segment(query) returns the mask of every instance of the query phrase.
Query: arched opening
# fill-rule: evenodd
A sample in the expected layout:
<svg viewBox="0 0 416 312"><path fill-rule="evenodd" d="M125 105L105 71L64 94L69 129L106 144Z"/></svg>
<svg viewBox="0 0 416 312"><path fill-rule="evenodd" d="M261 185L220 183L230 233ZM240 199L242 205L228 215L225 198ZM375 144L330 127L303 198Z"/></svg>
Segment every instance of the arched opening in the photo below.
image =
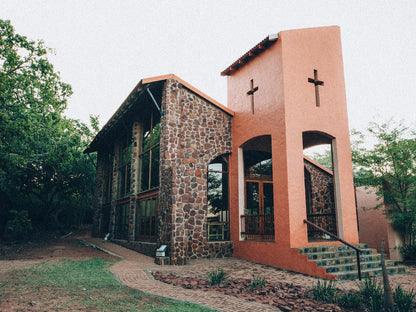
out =
<svg viewBox="0 0 416 312"><path fill-rule="evenodd" d="M304 166L305 202L306 209L307 220L335 235L338 233L337 229L336 206L334 186L334 161L332 145L334 140L331 136L320 132L303 132ZM313 227L308 225L308 237L309 241L319 241L332 239L329 235L325 234Z"/></svg>
<svg viewBox="0 0 416 312"><path fill-rule="evenodd" d="M271 139L271 135L266 135L251 139L242 146L244 167L244 214L241 216L242 220L241 229L242 227L242 237L247 240L260 240L267 241L274 240L274 208L273 185Z"/></svg>

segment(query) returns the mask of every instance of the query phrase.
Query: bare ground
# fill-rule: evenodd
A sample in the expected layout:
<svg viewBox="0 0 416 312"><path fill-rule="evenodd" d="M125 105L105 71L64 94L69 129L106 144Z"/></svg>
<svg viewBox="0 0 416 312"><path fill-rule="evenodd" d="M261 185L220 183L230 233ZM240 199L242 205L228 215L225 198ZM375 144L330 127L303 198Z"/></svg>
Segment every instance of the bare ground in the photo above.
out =
<svg viewBox="0 0 416 312"><path fill-rule="evenodd" d="M6 282L13 283L12 279L17 269L27 268L37 263L48 261L56 261L60 259L87 259L91 258L118 259L113 256L96 249L82 245L79 240L88 233L75 233L65 237L61 237L54 235L48 235L41 240L37 240L33 242L12 244L0 244L0 311L55 311L61 308L62 302L68 302L71 298L58 291L55 293L45 293L41 288L34 293L32 289L27 289L21 285L16 285L20 290L12 295L4 297L2 292L7 291L1 288ZM41 303L39 299L46 296L51 299ZM70 310L78 310L76 303Z"/></svg>

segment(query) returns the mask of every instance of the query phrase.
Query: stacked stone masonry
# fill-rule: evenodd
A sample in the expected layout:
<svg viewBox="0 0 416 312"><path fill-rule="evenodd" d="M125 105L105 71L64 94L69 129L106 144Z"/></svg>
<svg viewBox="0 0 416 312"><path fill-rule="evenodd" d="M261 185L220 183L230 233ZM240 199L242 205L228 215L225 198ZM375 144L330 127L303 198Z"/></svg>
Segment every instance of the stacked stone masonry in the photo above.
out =
<svg viewBox="0 0 416 312"><path fill-rule="evenodd" d="M310 174L311 180L311 190L312 208L310 213L316 217L312 221L319 226L332 232L336 233L335 206L333 180L333 174L328 171L324 170L305 160L304 162L305 168ZM323 217L319 217L319 215L323 215ZM327 215L332 215L332 217Z"/></svg>
<svg viewBox="0 0 416 312"><path fill-rule="evenodd" d="M159 236L161 244L168 244L171 264L185 264L187 259L232 256L232 242L214 243L207 242L207 227L206 223L208 210L207 199L207 165L218 156L231 152L231 116L221 110L189 90L177 81L169 78L166 82L162 103L161 137L160 146L161 159L160 166L161 181L160 188L160 221L163 225Z"/></svg>
<svg viewBox="0 0 416 312"><path fill-rule="evenodd" d="M161 127L158 201L159 205L157 233L157 238L151 242L135 242L135 213L137 209L137 203L139 176L139 152L141 133L141 124L136 121L131 124L132 151L131 156L130 195L122 201L129 204L128 234L125 238L117 237L117 205L121 203L118 194L118 183L121 143L116 139L111 146L97 152L97 181L95 193L95 206L96 212L94 222L95 236L102 236L107 233L120 244L154 257L157 246L165 245L169 247L167 253L172 264L185 264L188 259L229 257L233 255L233 242L207 242L207 166L216 156L231 153L231 116L206 100L200 97L174 79L167 79L164 85L161 106ZM109 179L112 179L111 202L106 203L104 197ZM109 224L103 224L103 210L107 204L109 211ZM114 156L110 162L109 152Z"/></svg>

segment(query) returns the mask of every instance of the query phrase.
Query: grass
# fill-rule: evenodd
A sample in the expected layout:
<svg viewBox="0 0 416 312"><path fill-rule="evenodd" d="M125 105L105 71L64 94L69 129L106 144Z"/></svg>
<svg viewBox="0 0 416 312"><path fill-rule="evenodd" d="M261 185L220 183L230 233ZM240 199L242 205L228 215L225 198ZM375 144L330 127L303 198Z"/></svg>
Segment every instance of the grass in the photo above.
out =
<svg viewBox="0 0 416 312"><path fill-rule="evenodd" d="M157 312L168 311L207 312L214 310L191 303L173 300L147 294L128 288L115 279L112 274L106 269L112 262L97 258L85 260L71 260L65 259L54 262L44 262L27 269L15 270L10 273L6 280L0 281L0 310L14 309L12 311L25 311L32 305L36 305L41 311L72 311L76 310L83 311L153 311Z"/></svg>

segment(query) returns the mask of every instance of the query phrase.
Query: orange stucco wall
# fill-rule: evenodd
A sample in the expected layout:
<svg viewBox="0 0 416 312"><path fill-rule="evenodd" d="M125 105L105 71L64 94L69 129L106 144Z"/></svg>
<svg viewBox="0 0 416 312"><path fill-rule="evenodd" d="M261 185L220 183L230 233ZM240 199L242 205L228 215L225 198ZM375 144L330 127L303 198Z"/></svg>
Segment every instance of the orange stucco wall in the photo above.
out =
<svg viewBox="0 0 416 312"><path fill-rule="evenodd" d="M360 242L367 244L370 248L374 248L381 252L381 243L383 239L385 242L384 250L392 260L401 261L402 257L398 249L394 248L402 245L400 237L392 227L390 221L385 214L385 207L383 203L383 199L376 194L376 189L371 187L359 187L356 189L357 205L357 210L359 222L359 230ZM381 206L377 209L373 209L377 206Z"/></svg>
<svg viewBox="0 0 416 312"><path fill-rule="evenodd" d="M308 246L307 228L303 221L306 217L304 180L302 132L307 131L318 131L323 132L335 138L333 146L337 159L334 172L338 177L335 188L337 193L339 217L339 235L350 243L358 243L358 237L353 184L350 146L339 26L307 29L285 31L279 32L279 39L268 49L233 73L228 76L228 107L235 112L232 124L233 146L230 162L230 202L231 238L234 243L234 255L238 257L313 275L327 277L323 270L301 256L295 247ZM241 154L238 149L248 140L259 135L271 135L272 145L274 192L275 243L240 241L240 213L242 209L244 192L241 183ZM313 69L319 70L319 79L324 81L324 86L320 87L321 106L316 108L314 85L308 82L308 77L313 77ZM251 100L247 93L250 88L251 78L259 89L254 95L254 116L251 111Z"/></svg>

